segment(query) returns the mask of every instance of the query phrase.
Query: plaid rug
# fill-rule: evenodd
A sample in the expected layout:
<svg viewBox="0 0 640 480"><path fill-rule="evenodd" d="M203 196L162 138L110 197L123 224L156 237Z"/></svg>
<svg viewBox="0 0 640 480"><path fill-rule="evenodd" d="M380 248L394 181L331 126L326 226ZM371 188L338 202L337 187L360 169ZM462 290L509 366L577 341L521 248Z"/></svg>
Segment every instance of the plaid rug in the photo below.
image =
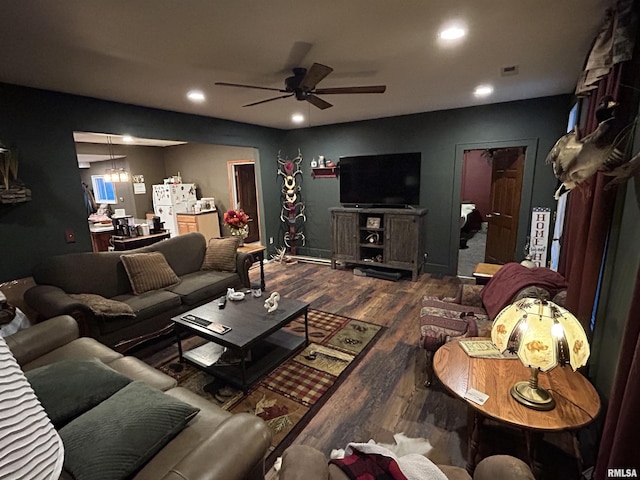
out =
<svg viewBox="0 0 640 480"><path fill-rule="evenodd" d="M157 367L178 381L179 385L190 390L232 413L247 412L260 416L268 425L273 434L271 451L267 459L267 469L297 435L375 342L385 327L317 310L309 309L308 314L308 324L310 344L303 350L277 367L249 390L247 394L186 363L180 364L176 355ZM304 316L294 319L284 330L304 337ZM193 337L182 342L186 350L203 343L202 339Z"/></svg>

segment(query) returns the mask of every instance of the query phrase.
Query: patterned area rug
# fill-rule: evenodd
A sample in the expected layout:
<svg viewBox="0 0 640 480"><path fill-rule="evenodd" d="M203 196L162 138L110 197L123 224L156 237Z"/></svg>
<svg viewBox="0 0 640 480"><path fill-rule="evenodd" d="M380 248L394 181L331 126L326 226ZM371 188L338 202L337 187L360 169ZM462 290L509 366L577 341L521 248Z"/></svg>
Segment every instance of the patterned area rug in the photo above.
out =
<svg viewBox="0 0 640 480"><path fill-rule="evenodd" d="M186 363L179 363L176 354L157 368L177 379L180 386L190 390L232 413L247 412L260 416L273 432L271 451L267 460L268 468L290 443L371 347L385 328L377 325L321 311L310 309L308 313L309 346L279 366L251 388L246 394L201 370ZM304 316L290 322L284 329L297 335L304 336ZM192 337L183 342L183 348L188 349L203 343L202 339Z"/></svg>

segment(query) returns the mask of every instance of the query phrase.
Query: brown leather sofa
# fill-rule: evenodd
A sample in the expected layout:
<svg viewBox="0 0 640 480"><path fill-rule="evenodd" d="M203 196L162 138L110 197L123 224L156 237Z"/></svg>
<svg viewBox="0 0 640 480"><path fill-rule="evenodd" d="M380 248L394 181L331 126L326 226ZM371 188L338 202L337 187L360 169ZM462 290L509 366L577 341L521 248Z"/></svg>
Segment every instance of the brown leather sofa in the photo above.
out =
<svg viewBox="0 0 640 480"><path fill-rule="evenodd" d="M88 337L79 337L78 325L72 317L64 315L50 319L5 338L6 342L24 372L62 360L79 360L98 359L116 371L134 380L140 380L168 395L199 408L199 412L186 427L147 462L133 478L137 480L229 480L262 479L264 475L264 459L270 445L271 433L265 423L256 416L248 414L230 414L188 390L178 387L175 380L134 357L123 355ZM63 471L62 479L72 478Z"/></svg>
<svg viewBox="0 0 640 480"><path fill-rule="evenodd" d="M279 480L349 480L348 476L335 465L328 463L324 455L318 450L308 446L295 445L288 448L283 454ZM522 461L514 457L503 455L495 455L484 459L477 465L472 478L463 468L441 465L437 466L444 474L448 480L535 480L530 468Z"/></svg>
<svg viewBox="0 0 640 480"><path fill-rule="evenodd" d="M193 232L168 239L149 246L126 251L76 253L52 256L39 263L32 272L36 285L25 292L24 299L31 310L37 312L38 321L65 314L74 317L78 322L82 336L90 336L120 352L124 352L147 340L170 332L173 324L171 318L181 313L213 300L225 294L228 288L250 287L248 271L253 262L251 255L241 252L236 254L236 268L234 272L201 269L207 249L207 242L201 233ZM161 252L180 281L174 286L158 289L135 295L120 255L150 252ZM97 315L93 310L70 294L92 294L128 305L136 316Z"/></svg>

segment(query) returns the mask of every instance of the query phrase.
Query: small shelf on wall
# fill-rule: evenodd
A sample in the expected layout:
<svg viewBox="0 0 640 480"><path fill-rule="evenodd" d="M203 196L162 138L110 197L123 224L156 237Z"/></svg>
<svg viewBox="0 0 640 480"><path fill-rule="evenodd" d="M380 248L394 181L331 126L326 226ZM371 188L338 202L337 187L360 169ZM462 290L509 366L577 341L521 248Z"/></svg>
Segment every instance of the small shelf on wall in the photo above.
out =
<svg viewBox="0 0 640 480"><path fill-rule="evenodd" d="M330 167L312 167L312 176L315 178L334 178L338 177L338 166L332 166Z"/></svg>

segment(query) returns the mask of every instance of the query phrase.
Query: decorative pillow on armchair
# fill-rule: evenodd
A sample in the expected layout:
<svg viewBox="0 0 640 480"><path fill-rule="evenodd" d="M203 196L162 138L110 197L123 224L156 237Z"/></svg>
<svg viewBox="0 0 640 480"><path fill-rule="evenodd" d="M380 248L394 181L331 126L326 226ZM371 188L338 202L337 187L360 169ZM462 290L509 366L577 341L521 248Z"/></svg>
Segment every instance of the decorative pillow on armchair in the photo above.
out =
<svg viewBox="0 0 640 480"><path fill-rule="evenodd" d="M120 256L121 259L131 284L134 294L139 295L148 291L155 290L175 285L181 281L168 263L164 255L160 252L151 252L149 253L125 254Z"/></svg>
<svg viewBox="0 0 640 480"><path fill-rule="evenodd" d="M480 295L483 285L469 284L460 284L457 293L455 297L445 297L441 300L448 302L455 303L462 305L471 306L481 308L483 308L482 300Z"/></svg>
<svg viewBox="0 0 640 480"><path fill-rule="evenodd" d="M212 238L209 240L201 270L212 270L228 272L236 272L236 261L237 251L241 238L237 236L220 238Z"/></svg>
<svg viewBox="0 0 640 480"><path fill-rule="evenodd" d="M96 359L91 360L63 360L28 371L25 374L35 393L54 426L58 429L83 413L97 405L133 381Z"/></svg>
<svg viewBox="0 0 640 480"><path fill-rule="evenodd" d="M199 411L199 409L172 397L139 381L134 381L95 407L66 425L59 432L64 444L65 452L64 469L72 475L75 480L110 480L129 479L162 448L178 434Z"/></svg>
<svg viewBox="0 0 640 480"><path fill-rule="evenodd" d="M469 336L487 336L488 319L483 309L475 307L456 304L429 297L424 297L420 314L420 338L421 346L427 350L435 351L441 345L456 337Z"/></svg>

